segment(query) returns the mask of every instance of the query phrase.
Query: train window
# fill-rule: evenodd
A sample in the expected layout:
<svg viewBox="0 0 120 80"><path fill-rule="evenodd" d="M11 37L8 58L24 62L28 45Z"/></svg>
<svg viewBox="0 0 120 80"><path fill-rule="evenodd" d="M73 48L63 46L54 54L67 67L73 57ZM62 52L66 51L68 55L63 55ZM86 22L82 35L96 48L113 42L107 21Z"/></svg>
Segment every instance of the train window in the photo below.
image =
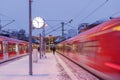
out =
<svg viewBox="0 0 120 80"><path fill-rule="evenodd" d="M19 51L21 51L22 50L22 46L20 44L19 46Z"/></svg>
<svg viewBox="0 0 120 80"><path fill-rule="evenodd" d="M25 50L25 46L23 44L22 46L22 51L24 51Z"/></svg>
<svg viewBox="0 0 120 80"><path fill-rule="evenodd" d="M26 50L29 50L29 46L28 45Z"/></svg>
<svg viewBox="0 0 120 80"><path fill-rule="evenodd" d="M95 41L90 41L84 42L84 46L98 46L99 44L99 42L94 40Z"/></svg>
<svg viewBox="0 0 120 80"><path fill-rule="evenodd" d="M16 52L16 44L13 44L12 46L13 52Z"/></svg>
<svg viewBox="0 0 120 80"><path fill-rule="evenodd" d="M93 57L95 57L95 54L99 46L99 42L94 40L94 41L81 42L83 43L80 45L81 54Z"/></svg>
<svg viewBox="0 0 120 80"><path fill-rule="evenodd" d="M8 47L8 51L11 52L16 52L16 44L9 44Z"/></svg>
<svg viewBox="0 0 120 80"><path fill-rule="evenodd" d="M25 45L20 44L19 47L19 51L24 51L26 49Z"/></svg>
<svg viewBox="0 0 120 80"><path fill-rule="evenodd" d="M7 53L8 51L8 47L7 43L4 43L4 53Z"/></svg>
<svg viewBox="0 0 120 80"><path fill-rule="evenodd" d="M66 44L64 49L66 53L69 53L71 48L70 49L70 45Z"/></svg>
<svg viewBox="0 0 120 80"><path fill-rule="evenodd" d="M10 43L8 46L8 52L12 52L12 45Z"/></svg>
<svg viewBox="0 0 120 80"><path fill-rule="evenodd" d="M78 53L78 44L74 44L73 47L73 53Z"/></svg>
<svg viewBox="0 0 120 80"><path fill-rule="evenodd" d="M2 44L0 42L0 53L2 53Z"/></svg>
<svg viewBox="0 0 120 80"><path fill-rule="evenodd" d="M80 48L78 50L80 54L82 54L83 48L83 43L80 43L78 47Z"/></svg>

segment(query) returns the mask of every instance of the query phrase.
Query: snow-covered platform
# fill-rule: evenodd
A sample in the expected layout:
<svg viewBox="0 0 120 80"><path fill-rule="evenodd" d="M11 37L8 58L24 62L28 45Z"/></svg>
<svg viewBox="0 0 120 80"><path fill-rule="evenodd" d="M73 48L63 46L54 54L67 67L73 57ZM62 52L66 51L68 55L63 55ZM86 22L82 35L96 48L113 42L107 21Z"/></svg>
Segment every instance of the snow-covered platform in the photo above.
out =
<svg viewBox="0 0 120 80"><path fill-rule="evenodd" d="M46 54L47 58L38 59L38 62L37 63L33 63L33 67L32 69L33 73L32 77L30 74L29 76L29 56L26 56L20 59L7 63L3 64L5 65L0 65L0 80L78 80L65 64L63 60L62 62L62 60L57 54L53 55L52 53L48 53Z"/></svg>

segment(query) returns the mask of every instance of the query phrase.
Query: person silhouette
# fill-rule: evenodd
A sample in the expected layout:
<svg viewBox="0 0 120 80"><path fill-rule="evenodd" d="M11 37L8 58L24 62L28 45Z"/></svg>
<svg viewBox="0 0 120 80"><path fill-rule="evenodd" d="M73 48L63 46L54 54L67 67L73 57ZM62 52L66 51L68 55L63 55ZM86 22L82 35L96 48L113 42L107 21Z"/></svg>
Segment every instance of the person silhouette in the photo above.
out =
<svg viewBox="0 0 120 80"><path fill-rule="evenodd" d="M52 48L53 54L55 54L56 48L54 45Z"/></svg>

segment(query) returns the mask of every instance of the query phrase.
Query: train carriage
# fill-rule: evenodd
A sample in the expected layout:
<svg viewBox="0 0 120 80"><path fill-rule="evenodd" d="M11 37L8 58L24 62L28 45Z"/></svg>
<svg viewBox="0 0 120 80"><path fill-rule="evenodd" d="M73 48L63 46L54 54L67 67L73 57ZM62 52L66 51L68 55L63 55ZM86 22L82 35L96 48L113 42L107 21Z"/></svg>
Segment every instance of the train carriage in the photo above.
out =
<svg viewBox="0 0 120 80"><path fill-rule="evenodd" d="M29 46L28 42L16 39L3 36L0 36L0 62L1 62L11 59L21 56L25 55L29 53Z"/></svg>
<svg viewBox="0 0 120 80"><path fill-rule="evenodd" d="M58 52L59 52L71 59L80 65L97 75L106 80L120 80L120 46L120 18L115 18L101 24L90 29L84 32L83 32L76 36L70 39L64 41L59 44L58 45L59 49ZM61 48L62 47L64 48Z"/></svg>

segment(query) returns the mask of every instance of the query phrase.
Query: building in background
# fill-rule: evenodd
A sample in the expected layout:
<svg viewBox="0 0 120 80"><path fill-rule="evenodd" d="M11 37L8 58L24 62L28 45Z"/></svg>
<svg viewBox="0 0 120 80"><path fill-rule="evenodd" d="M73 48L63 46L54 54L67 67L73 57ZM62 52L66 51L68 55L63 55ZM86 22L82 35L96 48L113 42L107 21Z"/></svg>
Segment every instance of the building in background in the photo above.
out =
<svg viewBox="0 0 120 80"><path fill-rule="evenodd" d="M78 34L82 32L84 28L86 28L88 25L88 23L81 23L80 25L79 23L78 30Z"/></svg>

